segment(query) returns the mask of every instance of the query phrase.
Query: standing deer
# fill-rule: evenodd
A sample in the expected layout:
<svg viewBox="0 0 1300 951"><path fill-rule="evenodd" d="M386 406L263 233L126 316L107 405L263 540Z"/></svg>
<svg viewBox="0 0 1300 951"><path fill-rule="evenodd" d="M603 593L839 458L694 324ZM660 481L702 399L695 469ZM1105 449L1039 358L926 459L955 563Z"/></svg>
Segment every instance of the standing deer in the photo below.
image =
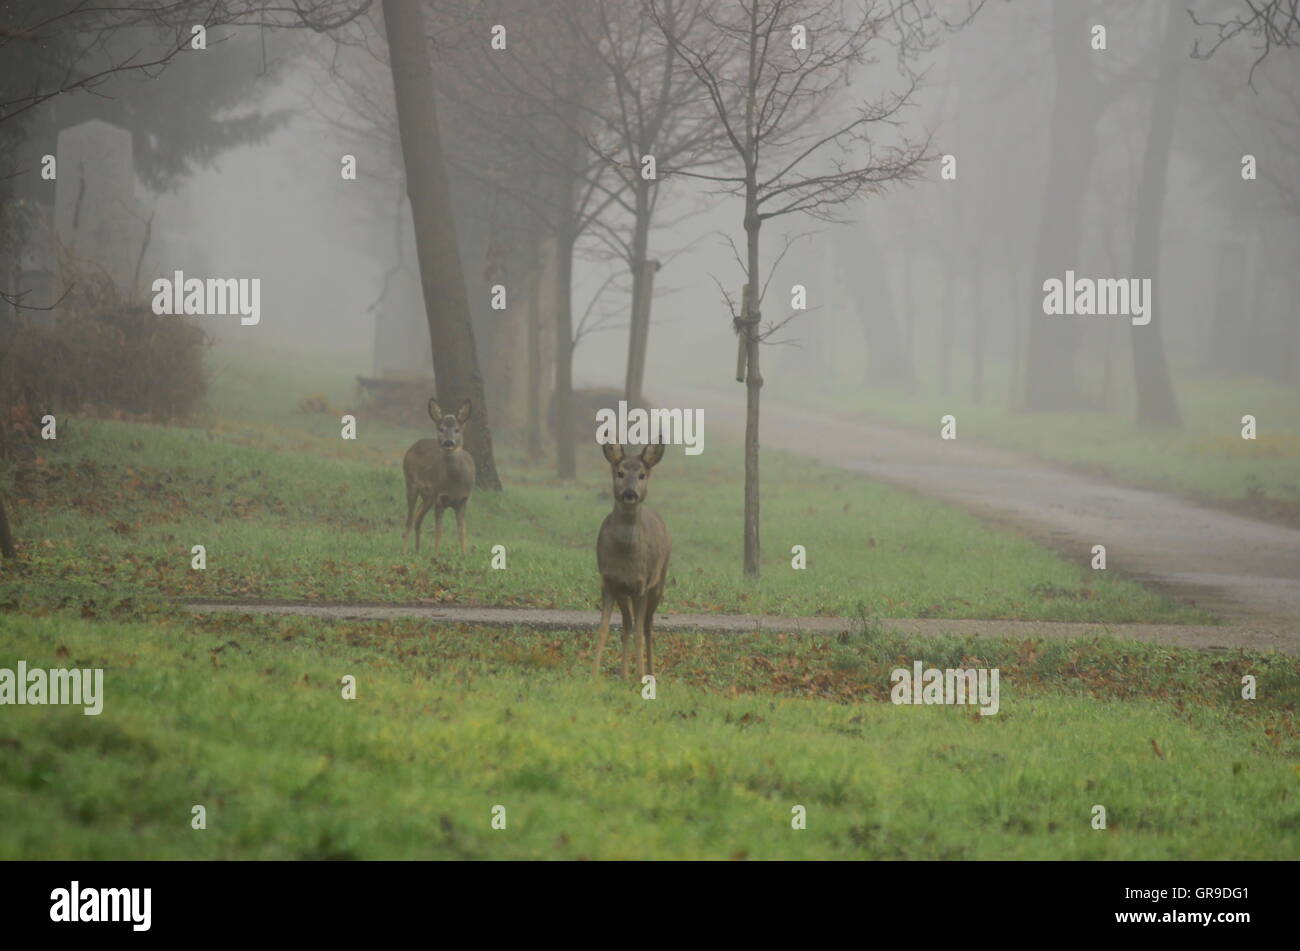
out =
<svg viewBox="0 0 1300 951"><path fill-rule="evenodd" d="M613 482L614 509L603 521L597 538L597 562L602 581L602 612L593 675L598 675L614 603L618 603L622 616L622 677L627 678L629 667L629 636L633 636L632 647L636 650L639 675L653 674L652 632L654 615L663 594L672 540L662 518L644 504L652 468L662 459L665 446L658 444L646 446L638 456L625 456L622 445L604 444L603 453L610 465Z"/></svg>
<svg viewBox="0 0 1300 951"><path fill-rule="evenodd" d="M475 483L476 467L473 458L463 447L464 427L471 415L471 401L465 400L455 414L444 414L435 399L430 399L427 410L438 431L437 439L421 439L409 448L403 462L408 511L403 539L403 552L407 549L408 535L414 525L416 553L420 550L420 526L429 508L435 507L435 553L440 546L443 514L447 507L455 509L461 554L465 555L467 537L465 515L466 506Z"/></svg>

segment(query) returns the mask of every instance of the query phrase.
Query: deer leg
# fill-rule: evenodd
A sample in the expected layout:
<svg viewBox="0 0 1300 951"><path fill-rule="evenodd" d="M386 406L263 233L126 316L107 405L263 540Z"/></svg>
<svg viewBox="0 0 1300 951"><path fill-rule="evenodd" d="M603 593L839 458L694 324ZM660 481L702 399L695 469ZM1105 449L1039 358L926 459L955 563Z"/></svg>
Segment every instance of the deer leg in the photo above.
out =
<svg viewBox="0 0 1300 951"><path fill-rule="evenodd" d="M598 676L600 669L602 657L609 629L614 599L607 585L602 583L601 621L598 633L598 642L593 667L593 676Z"/></svg>
<svg viewBox="0 0 1300 951"><path fill-rule="evenodd" d="M633 598L633 607L635 627L634 641L639 679L646 675L645 658L642 642L642 631L644 627L648 599L647 594L643 593Z"/></svg>
<svg viewBox="0 0 1300 951"><path fill-rule="evenodd" d="M455 509L460 549L462 556L466 555L467 547L466 508L468 499L461 502Z"/></svg>
<svg viewBox="0 0 1300 951"><path fill-rule="evenodd" d="M405 526L402 538L402 550L404 554L408 550L408 537L412 527L413 515L418 499L418 492L414 484L408 481L406 485L407 511Z"/></svg>
<svg viewBox="0 0 1300 951"><path fill-rule="evenodd" d="M618 601L622 617L622 656L621 677L625 679L628 675L629 669L629 638L633 632L633 620L629 598L625 595L619 595Z"/></svg>
<svg viewBox="0 0 1300 951"><path fill-rule="evenodd" d="M440 497L434 508L435 518L435 553L439 552L442 532L442 521L446 506Z"/></svg>
<svg viewBox="0 0 1300 951"><path fill-rule="evenodd" d="M653 676L654 672L653 665L652 635L654 615L662 595L662 588L657 587L650 590L647 596L646 609L643 625L646 668L647 673Z"/></svg>
<svg viewBox="0 0 1300 951"><path fill-rule="evenodd" d="M428 497L423 497L416 515L414 523L415 545L415 550L418 554L420 550L420 532L422 523L428 511L432 504L432 499Z"/></svg>

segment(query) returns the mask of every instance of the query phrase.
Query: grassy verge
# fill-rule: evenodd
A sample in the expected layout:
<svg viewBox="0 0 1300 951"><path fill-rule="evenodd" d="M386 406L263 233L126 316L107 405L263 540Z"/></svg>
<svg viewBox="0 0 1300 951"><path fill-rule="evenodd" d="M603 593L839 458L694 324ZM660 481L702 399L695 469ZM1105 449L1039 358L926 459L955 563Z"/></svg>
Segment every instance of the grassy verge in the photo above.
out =
<svg viewBox="0 0 1300 951"><path fill-rule="evenodd" d="M82 419L67 419L12 498L27 571L0 568L0 603L26 609L172 597L262 597L335 600L440 601L587 608L597 601L593 540L609 506L608 472L593 446L578 481L565 484L508 449L500 457L507 491L477 493L470 505L471 551L463 558L449 542L439 554L401 555L400 533L405 511L399 459L418 433L360 421L358 440L342 440L333 419L306 415L281 422L216 422L213 429L175 428ZM1205 623L1209 617L1107 573L1065 562L1035 543L988 528L952 508L794 457L768 452L764 461L765 574L758 585L740 576L742 461L737 447L715 444L706 458L673 454L658 469L649 495L675 537L665 610L809 614ZM806 546L808 570L791 568L792 546ZM491 548L506 548L507 570L491 569ZM194 545L205 546L207 570L191 569ZM426 541L432 543L432 517L426 523Z"/></svg>
<svg viewBox="0 0 1300 951"><path fill-rule="evenodd" d="M373 420L357 406L354 378L342 363L315 360L308 372L288 357L219 345L209 354L209 406L192 428L73 418L60 420L58 441L39 444L39 457L16 481L9 497L26 570L0 563L0 606L35 611L64 607L131 616L162 599L178 597L264 597L297 599L460 602L588 609L598 602L593 540L610 505L607 470L594 445L582 456L578 481L556 482L548 464L498 442L498 463L507 491L478 493L470 504L471 552L463 558L449 541L440 554L401 555L400 536L405 510L400 461L408 445L429 433ZM673 532L674 552L664 610L886 616L1010 618L1115 622L1213 622L1205 612L1173 602L1115 576L1063 561L1038 544L988 528L958 511L835 469L769 451L764 457L764 577L758 585L742 578L740 528L743 473L739 448L714 439L707 457L672 453L659 468L649 496ZM357 415L357 440L340 439L340 414ZM807 549L807 571L790 567L795 544ZM195 544L206 548L206 571L190 568ZM490 568L495 545L506 547L507 570ZM298 407L308 395L325 411L304 412ZM425 523L425 544L432 542L432 516Z"/></svg>
<svg viewBox="0 0 1300 951"><path fill-rule="evenodd" d="M46 618L0 617L0 666L101 667L106 670L104 710L98 718L64 706L7 707L0 735L0 858L1292 858L1300 825L1295 710L1300 672L1291 658L1205 654L1121 643L910 642L871 629L843 638L665 638L659 697L647 702L632 685L588 675L589 637L391 625L322 624L301 619L165 618L152 623L81 620L64 614ZM1002 711L981 719L968 708L896 706L882 701L889 666L915 657L928 663L1002 664ZM1242 672L1259 676L1259 700L1237 699ZM339 681L345 673L357 677L357 700L342 700ZM190 828L195 804L207 809L207 829ZM807 830L790 828L795 805L807 809ZM489 826L495 805L506 806L506 830ZM1090 826L1095 804L1106 807L1107 830Z"/></svg>
<svg viewBox="0 0 1300 951"><path fill-rule="evenodd" d="M1130 484L1177 493L1189 498L1258 516L1300 523L1300 426L1296 420L1297 390L1260 380L1211 378L1185 371L1175 384L1185 424L1180 431L1138 430L1130 400L1122 398L1108 411L1049 414L1015 413L1006 408L1007 381L993 374L988 393L997 394L978 404L970 399L968 389L944 398L932 386L917 393L888 389L802 387L788 394L804 405L829 414L896 425L937 433L941 416L955 414L961 439L1030 453L1044 459L1082 468ZM1256 440L1241 439L1242 416L1255 415L1258 427Z"/></svg>

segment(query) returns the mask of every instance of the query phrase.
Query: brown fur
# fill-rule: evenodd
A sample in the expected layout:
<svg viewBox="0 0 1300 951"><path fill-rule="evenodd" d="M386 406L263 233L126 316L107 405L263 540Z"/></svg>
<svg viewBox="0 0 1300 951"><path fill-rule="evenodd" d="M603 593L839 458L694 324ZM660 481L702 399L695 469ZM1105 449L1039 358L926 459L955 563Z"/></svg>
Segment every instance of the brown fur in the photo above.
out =
<svg viewBox="0 0 1300 951"><path fill-rule="evenodd" d="M475 483L476 467L473 458L463 447L464 428L471 415L471 403L467 399L454 415L443 413L435 400L430 399L427 410L438 429L438 438L418 440L406 453L403 462L407 501L406 527L403 536L403 550L406 550L408 538L413 526L415 534L415 551L420 551L420 525L431 506L435 509L435 553L440 546L443 514L446 508L452 508L456 514L460 551L463 556L467 549L466 507Z"/></svg>
<svg viewBox="0 0 1300 951"><path fill-rule="evenodd" d="M620 608L623 624L622 639L623 655L621 675L627 677L629 669L629 636L636 651L639 675L653 674L652 632L654 615L664 591L672 540L662 518L643 504L652 469L662 459L663 445L649 445L637 456L625 456L621 445L604 445L603 452L612 469L614 508L602 523L597 540L597 563L602 582L602 615L593 673L598 674L615 601Z"/></svg>

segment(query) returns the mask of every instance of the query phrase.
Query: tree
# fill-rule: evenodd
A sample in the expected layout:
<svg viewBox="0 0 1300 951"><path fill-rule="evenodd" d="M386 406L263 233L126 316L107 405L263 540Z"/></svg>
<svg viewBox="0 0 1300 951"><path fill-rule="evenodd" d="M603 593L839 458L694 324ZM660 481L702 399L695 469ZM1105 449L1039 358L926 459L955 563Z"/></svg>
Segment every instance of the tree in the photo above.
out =
<svg viewBox="0 0 1300 951"><path fill-rule="evenodd" d="M1168 165L1178 98L1178 78L1183 59L1179 54L1185 22L1177 10L1167 11L1163 39L1158 47L1159 61L1135 210L1134 253L1135 275L1151 278L1153 285L1158 285L1161 225L1163 220ZM1131 328L1137 403L1137 421L1139 425L1164 428L1180 428L1182 422L1162 343L1160 322L1153 320L1146 325Z"/></svg>
<svg viewBox="0 0 1300 951"><path fill-rule="evenodd" d="M279 124L283 116L248 113L236 116L221 114L247 98L257 80L257 72L235 55L190 56L179 73L181 89L150 82L191 52L195 26L214 27L244 24L329 30L349 24L371 0L304 0L291 12L263 0L155 0L151 3L111 2L89 4L75 0L11 1L0 3L0 299L15 309L51 303L26 299L27 289L12 286L8 256L26 237L33 205L48 201L50 192L31 171L39 165L38 142L50 140L58 129L94 117L128 128L134 135L133 159L144 182L157 189L166 188L223 149L261 139ZM180 93L188 107L180 113L161 107Z"/></svg>
<svg viewBox="0 0 1300 951"><path fill-rule="evenodd" d="M500 10L479 10L482 23L510 21L515 36L528 35L526 47L516 42L488 56L465 56L456 103L470 117L464 124L493 144L497 162L521 170L515 175L484 176L481 169L463 168L464 173L497 187L519 210L532 216L553 240L555 347L554 407L557 426L557 476L562 479L576 478L572 372L574 350L581 335L574 327L573 270L579 242L594 229L623 186L612 175L605 142L593 142L600 100L611 92L590 47L571 30L569 17L579 14L555 3L512 1ZM578 12L591 13L591 0L578 5Z"/></svg>
<svg viewBox="0 0 1300 951"><path fill-rule="evenodd" d="M863 220L852 224L852 240L832 241L832 253L837 263L841 280L848 291L858 316L866 343L863 382L867 386L895 385L909 387L915 383L910 355L907 351L895 312L889 272L881 245L876 236L878 228ZM901 287L904 296L907 292L906 287Z"/></svg>
<svg viewBox="0 0 1300 951"><path fill-rule="evenodd" d="M1224 44L1243 36L1252 41L1257 55L1252 63L1247 81L1252 85L1256 71L1274 48L1295 48L1300 46L1300 0L1233 0L1228 14L1221 19L1200 19L1194 11L1188 11L1191 18L1198 26L1213 28L1217 34L1213 41L1202 51L1199 40L1193 47L1192 57L1208 59Z"/></svg>
<svg viewBox="0 0 1300 951"><path fill-rule="evenodd" d="M600 238L628 265L633 291L624 395L631 406L642 404L650 316L650 289L657 264L650 259L649 238L661 192L660 182L687 170L711 164L724 140L710 113L701 107L699 88L648 15L645 6L596 0L593 10L577 15L567 7L568 26L587 48L589 56L610 79L614 94L584 105L592 112L593 135L586 141L595 149L597 142L612 142L617 148L599 154L620 184L611 191L611 210L624 216L628 224L598 222ZM710 0L664 0L661 15L672 35L691 39L705 21L702 15Z"/></svg>
<svg viewBox="0 0 1300 951"><path fill-rule="evenodd" d="M247 25L274 28L306 28L321 33L342 30L371 7L373 0L297 0L287 7L270 0L119 0L93 4L78 0L6 0L0 8L0 123L11 122L49 101L75 91L94 91L113 78L129 74L145 80L157 78L166 66L191 46L194 26ZM123 44L120 40L134 32L148 42Z"/></svg>
<svg viewBox="0 0 1300 951"><path fill-rule="evenodd" d="M1050 125L1047 173L1031 272L1040 280L1049 275L1060 275L1076 266L1081 249L1088 184L1098 152L1098 126L1105 112L1151 75L1150 61L1160 53L1160 42L1126 59L1110 53L1098 58L1091 49L1089 26L1106 14L1144 16L1160 12L1138 7L1079 2L1053 5L1051 23L1056 82ZM1056 412L1078 410L1088 404L1078 376L1077 358L1085 334L1084 323L1062 317L1029 320L1024 378L1024 408L1033 411ZM1145 335L1139 346L1143 368L1164 361L1159 332ZM1148 388L1148 406L1160 390L1172 401L1172 387L1163 385L1153 370ZM1040 310L1042 293L1034 282L1030 315Z"/></svg>
<svg viewBox="0 0 1300 951"><path fill-rule="evenodd" d="M1052 7L1052 38L1056 76L1056 89L1049 131L1049 157L1037 238L1034 248L1033 276L1061 274L1077 260L1082 229L1084 197L1097 148L1097 126L1112 86L1097 79L1089 56L1087 27L1089 10L1084 3L1063 3ZM1076 410L1083 403L1076 372L1076 356L1083 332L1078 324L1062 318L1043 320L1033 317L1041 300L1035 284L1028 324L1024 390L1025 408L1034 411Z"/></svg>
<svg viewBox="0 0 1300 951"><path fill-rule="evenodd" d="M917 3L855 5L841 0L739 0L711 6L701 14L707 25L695 38L680 34L666 13L665 0L649 0L651 14L667 41L699 82L731 147L732 174L682 173L708 181L743 199L746 250L742 266L746 281L739 312L724 290L741 347L737 376L746 384L744 523L744 573L752 578L760 574L759 416L761 387L760 346L785 320L761 326L763 291L760 236L764 221L798 212L824 221L838 221L837 209L861 195L879 192L891 183L918 177L926 148L906 142L878 148L869 132L896 119L916 88L916 76L905 70L907 89L859 104L847 117L829 114L837 90L848 84L853 70L884 37L891 37L901 65L927 44L928 9ZM730 44L741 46L741 56L731 56Z"/></svg>
<svg viewBox="0 0 1300 951"><path fill-rule="evenodd" d="M125 115L147 124L149 109L130 114L123 103L104 96L104 85L126 78L153 80L191 44L194 25L253 24L269 27L304 27L324 32L344 27L368 7L373 0L300 0L291 11L261 0L156 0L152 3L110 2L90 4L76 0L11 0L0 5L0 202L0 367L4 365L14 329L11 313L23 309L48 310L53 301L30 301L27 289L12 285L11 252L25 236L27 221L16 211L15 182L30 162L20 163L23 136L47 120L42 108L56 100L74 117L79 110L110 111L119 122ZM214 151L208 128L195 135L169 135L170 147L157 154L150 147L137 151L143 177L161 188L189 169L194 159ZM201 83L191 91L192 114L211 120L211 112L240 94L226 74L224 83ZM221 141L231 146L260 137L275 121L256 116L225 121ZM0 495L0 555L12 559L17 556L3 499ZM69 98L75 92L96 92L97 100ZM0 426L0 453L5 450Z"/></svg>
<svg viewBox="0 0 1300 951"><path fill-rule="evenodd" d="M476 425L470 426L466 443L477 464L477 485L498 491L501 486L494 462L488 415L472 329L470 311L440 137L432 71L426 46L423 12L419 6L397 0L384 0L383 8L408 194L414 223L420 270L439 396L444 405L457 405L466 398L473 402Z"/></svg>

